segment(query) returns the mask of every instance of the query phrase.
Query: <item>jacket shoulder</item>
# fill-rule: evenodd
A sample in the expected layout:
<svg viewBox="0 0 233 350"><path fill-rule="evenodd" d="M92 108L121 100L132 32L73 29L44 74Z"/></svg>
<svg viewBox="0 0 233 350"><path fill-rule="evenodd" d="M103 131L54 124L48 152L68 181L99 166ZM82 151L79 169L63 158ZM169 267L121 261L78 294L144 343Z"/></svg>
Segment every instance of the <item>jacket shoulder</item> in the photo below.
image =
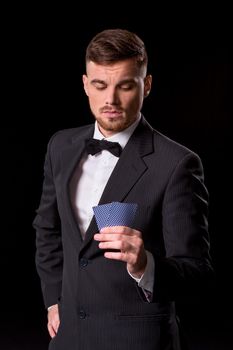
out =
<svg viewBox="0 0 233 350"><path fill-rule="evenodd" d="M173 159L177 159L177 160L184 157L188 155L192 156L195 158L199 158L199 155L192 150L186 146L172 139L155 129L153 129L154 137L154 148L163 153L163 155L168 157L168 158L172 157Z"/></svg>
<svg viewBox="0 0 233 350"><path fill-rule="evenodd" d="M74 128L63 129L56 132L50 137L48 144L48 148L53 148L57 149L58 148L63 148L69 145L77 140L81 137L91 132L91 130L94 130L94 124L91 124L83 126Z"/></svg>

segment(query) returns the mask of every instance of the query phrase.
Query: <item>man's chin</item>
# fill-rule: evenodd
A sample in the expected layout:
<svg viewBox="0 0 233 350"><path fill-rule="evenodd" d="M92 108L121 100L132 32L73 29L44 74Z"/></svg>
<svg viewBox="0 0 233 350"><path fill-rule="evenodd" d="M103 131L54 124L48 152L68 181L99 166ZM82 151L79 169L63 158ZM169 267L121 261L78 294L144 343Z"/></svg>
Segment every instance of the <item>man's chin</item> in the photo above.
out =
<svg viewBox="0 0 233 350"><path fill-rule="evenodd" d="M123 121L122 120L120 121L116 119L118 118L109 118L109 120L107 121L103 121L97 120L98 123L102 129L107 131L108 132L119 132L123 130L127 127Z"/></svg>

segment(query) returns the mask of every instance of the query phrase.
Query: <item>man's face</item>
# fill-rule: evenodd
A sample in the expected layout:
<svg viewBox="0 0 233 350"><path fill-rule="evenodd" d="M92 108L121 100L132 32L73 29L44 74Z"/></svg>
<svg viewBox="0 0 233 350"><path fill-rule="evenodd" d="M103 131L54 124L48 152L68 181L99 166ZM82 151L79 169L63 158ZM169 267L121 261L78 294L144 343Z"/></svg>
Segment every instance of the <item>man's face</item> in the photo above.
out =
<svg viewBox="0 0 233 350"><path fill-rule="evenodd" d="M128 59L123 61L119 61L110 65L103 65L97 64L91 61L87 63L87 74L83 76L83 82L85 91L89 99L90 108L98 123L100 130L104 136L110 136L125 129L133 123L138 118L143 102L144 97L148 95L150 91L152 76L146 76L146 71L145 67L138 67L134 59Z"/></svg>

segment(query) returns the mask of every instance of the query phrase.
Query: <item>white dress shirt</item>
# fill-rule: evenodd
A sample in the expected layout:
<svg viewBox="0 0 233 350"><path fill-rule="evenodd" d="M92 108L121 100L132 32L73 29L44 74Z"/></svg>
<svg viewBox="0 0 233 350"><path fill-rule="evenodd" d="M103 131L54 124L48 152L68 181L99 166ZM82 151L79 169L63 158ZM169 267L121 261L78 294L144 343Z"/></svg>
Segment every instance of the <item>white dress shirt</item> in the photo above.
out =
<svg viewBox="0 0 233 350"><path fill-rule="evenodd" d="M107 150L104 150L94 155L87 155L82 158L77 167L72 177L70 185L70 193L72 206L81 232L82 237L84 240L85 233L93 217L93 211L92 207L98 205L101 196L111 174L119 158L115 156ZM93 138L98 139L105 139L105 140L119 143L123 149L140 121L140 116L135 122L126 129L112 136L105 138L99 130L97 122L95 122L95 128ZM154 280L154 260L152 254L146 250L147 258L147 265L143 276L139 279L136 278L129 273L131 277L135 279L140 287L152 293Z"/></svg>

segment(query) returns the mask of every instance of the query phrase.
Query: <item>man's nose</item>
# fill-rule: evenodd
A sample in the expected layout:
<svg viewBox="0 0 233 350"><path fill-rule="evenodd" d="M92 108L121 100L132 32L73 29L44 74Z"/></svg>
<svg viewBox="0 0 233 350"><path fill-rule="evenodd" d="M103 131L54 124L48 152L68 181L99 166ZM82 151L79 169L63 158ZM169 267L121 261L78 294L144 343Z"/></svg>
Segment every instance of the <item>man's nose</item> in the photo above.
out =
<svg viewBox="0 0 233 350"><path fill-rule="evenodd" d="M119 104L119 97L117 92L115 88L109 88L106 92L106 104L111 105L115 105Z"/></svg>

